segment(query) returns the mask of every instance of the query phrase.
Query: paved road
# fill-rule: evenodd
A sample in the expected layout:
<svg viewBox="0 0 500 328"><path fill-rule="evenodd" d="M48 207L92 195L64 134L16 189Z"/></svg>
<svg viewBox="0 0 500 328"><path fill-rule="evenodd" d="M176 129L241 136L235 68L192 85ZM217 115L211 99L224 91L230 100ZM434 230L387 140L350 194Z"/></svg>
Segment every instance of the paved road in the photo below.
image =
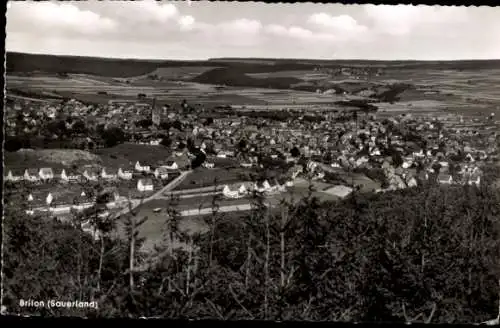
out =
<svg viewBox="0 0 500 328"><path fill-rule="evenodd" d="M218 185L216 186L212 186L196 188L188 189L181 190L167 191L168 194L162 196L165 197L169 197L173 195L185 195L190 194L188 195L194 194L209 193L213 193L215 189L217 191L222 191L225 185Z"/></svg>
<svg viewBox="0 0 500 328"><path fill-rule="evenodd" d="M177 177L164 187L152 195L146 198L142 199L133 199L130 201L131 205L124 208L114 215L115 219L123 215L128 213L132 210L136 208L140 205L148 202L155 199L159 199L163 197L163 193L167 192L177 187L191 172L190 170L188 171L182 171L178 177Z"/></svg>
<svg viewBox="0 0 500 328"><path fill-rule="evenodd" d="M246 204L222 206L218 208L218 212L227 212L244 211L248 211L252 209L252 207L250 203ZM212 208L205 208L201 209L192 209L179 212L181 216L190 216L203 215L212 214Z"/></svg>
<svg viewBox="0 0 500 328"><path fill-rule="evenodd" d="M183 199L194 198L198 197L211 196L219 194L222 194L221 190L216 192L207 192L197 193L181 194L177 194L177 195L178 198ZM173 193L168 196L162 195L158 196L157 199L161 199L170 200L172 196L172 195L176 195L176 194Z"/></svg>

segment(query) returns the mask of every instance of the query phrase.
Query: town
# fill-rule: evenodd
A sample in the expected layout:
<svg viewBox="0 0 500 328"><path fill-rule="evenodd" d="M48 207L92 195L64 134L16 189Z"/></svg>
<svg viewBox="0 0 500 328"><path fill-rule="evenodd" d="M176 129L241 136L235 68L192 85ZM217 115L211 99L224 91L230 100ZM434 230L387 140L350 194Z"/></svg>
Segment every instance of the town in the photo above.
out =
<svg viewBox="0 0 500 328"><path fill-rule="evenodd" d="M28 201L27 213L48 211L56 216L91 207L96 200L87 195L82 185L102 184L113 189L114 198L108 204L110 209L126 208L129 199L147 198L156 193L168 195L174 181L177 186L183 187L178 178L182 172L189 173L193 170L210 177L214 171L238 171L237 177L225 183L223 179L202 184L193 180L193 185L182 188L192 201L214 190L228 199L248 198L252 189L260 190L275 198L309 182L323 198L344 198L354 189L366 192L379 192L415 187L429 181L436 181L441 184L480 184L484 165L497 160L498 122L493 115L480 118L470 118L455 114L431 115L407 113L394 116L376 112L362 112L355 109L340 111L328 108L311 110L289 109L274 112L266 111L264 117L259 117L259 111L239 112L230 107L205 109L183 102L176 108L155 106L155 98L148 102L143 96L136 102L111 102L107 105L87 105L73 99L62 103L45 103L14 98L6 104L6 134L13 137L23 135L24 140L16 140L22 148L40 138L45 146L59 142L62 148L72 148L90 151L119 144L148 145L170 155L155 161L146 156L142 159L117 166L96 165L45 167L7 166L5 179L13 188L20 183L26 184L31 192L24 196ZM189 180L189 174L184 174L181 179ZM184 210L186 215L194 211Z"/></svg>

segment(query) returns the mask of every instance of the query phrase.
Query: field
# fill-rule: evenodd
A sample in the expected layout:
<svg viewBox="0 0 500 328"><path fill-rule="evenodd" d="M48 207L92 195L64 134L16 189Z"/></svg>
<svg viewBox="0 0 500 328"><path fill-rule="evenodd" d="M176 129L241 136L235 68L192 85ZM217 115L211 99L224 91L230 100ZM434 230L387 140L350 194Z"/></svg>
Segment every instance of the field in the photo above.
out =
<svg viewBox="0 0 500 328"><path fill-rule="evenodd" d="M111 148L107 148L96 150L96 154L100 157L103 165L115 168L123 167L125 169L132 169L138 160L143 165L154 165L159 162L166 161L171 154L170 150L162 146L145 145L129 143L124 143Z"/></svg>
<svg viewBox="0 0 500 328"><path fill-rule="evenodd" d="M187 177L180 185L175 188L175 190L182 190L200 188L211 186L213 186L215 181L217 185L224 184L231 184L241 182L240 174L249 172L249 170L241 168L233 169L213 169L197 168L187 176Z"/></svg>
<svg viewBox="0 0 500 328"><path fill-rule="evenodd" d="M148 97L155 96L159 104L177 104L184 99L195 104L201 104L205 106L227 104L243 106L264 106L268 107L317 105L323 107L335 108L333 102L352 97L361 99L365 97L358 92L372 93L381 91L384 85L396 83L408 83L414 86L398 95L399 100L393 104L385 103L377 104L382 112L427 112L439 110L464 113L474 111L478 113L499 112L500 92L495 87L500 79L500 69L495 69L484 72L460 71L441 72L436 70L418 71L405 69L399 71L391 70L384 76L367 81L343 79L332 81L310 70L258 73L250 73L253 79L262 81L263 77L290 76L300 81L314 79L322 83L327 83L353 93L349 97L330 93L319 94L314 92L295 90L290 87L278 89L270 85L241 82L234 86L229 86L223 89L216 89L217 81L196 80L191 78L184 81L157 81L142 77L130 78L127 84L124 79L82 74L70 74L66 77L49 74L38 73L34 76L25 76L21 74L9 74L6 79L8 94L15 95L17 90L39 97L59 97L74 98L82 101L96 103L106 103L110 100L123 99L129 100L136 99L139 93L145 93ZM178 74L188 74L202 76L215 66L200 67L172 67L157 69L173 79Z"/></svg>
<svg viewBox="0 0 500 328"><path fill-rule="evenodd" d="M469 111L483 113L499 111L500 92L496 86L500 80L500 61L416 62L327 61L291 60L215 59L200 62L123 60L79 57L64 57L7 53L7 94L13 94L16 89L24 92L47 96L73 98L88 102L105 103L113 99L136 99L139 93L156 97L159 103L177 104L183 99L196 104L213 105L227 104L245 106L318 105L331 107L332 103L344 98L334 94L316 94L316 88L339 88L357 96L359 92L381 92L383 87L395 83L407 83L414 86L398 95L400 99L394 104L380 103L380 109L392 113L398 111L427 112L435 110L456 111L462 113ZM346 76L332 76L315 70L320 65L328 69L349 66L384 68L384 74L364 80ZM217 85L225 85L224 89L217 89Z"/></svg>
<svg viewBox="0 0 500 328"><path fill-rule="evenodd" d="M70 167L74 165L81 166L89 164L98 164L102 163L100 157L87 151L62 149L40 149L38 150L20 150L16 152L6 152L4 156L4 167L12 169L20 169L48 167L59 168Z"/></svg>
<svg viewBox="0 0 500 328"><path fill-rule="evenodd" d="M167 160L171 154L170 150L162 146L155 146L126 143L110 148L105 148L97 150L93 153L81 150L65 149L48 149L26 150L20 150L16 152L6 152L4 158L4 164L7 168L20 169L45 167L60 168L76 166L80 167L84 165L95 164L117 169L121 167L125 169L132 169L138 160L143 165L154 165L159 162Z"/></svg>

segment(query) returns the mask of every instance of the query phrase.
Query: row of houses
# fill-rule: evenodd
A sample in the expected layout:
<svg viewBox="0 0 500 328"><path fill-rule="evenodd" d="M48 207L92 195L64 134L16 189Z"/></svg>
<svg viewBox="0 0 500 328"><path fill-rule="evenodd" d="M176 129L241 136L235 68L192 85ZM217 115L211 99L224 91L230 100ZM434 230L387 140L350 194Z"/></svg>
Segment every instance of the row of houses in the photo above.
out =
<svg viewBox="0 0 500 328"><path fill-rule="evenodd" d="M262 193L270 194L282 192L285 192L287 187L293 187L293 181L291 180L287 181L284 185L275 180L269 181L265 180L261 182L251 183L250 182L241 184L237 189L233 190L227 185L224 186L222 192L223 196L229 199L236 199L245 197L249 195L252 191L256 191Z"/></svg>
<svg viewBox="0 0 500 328"><path fill-rule="evenodd" d="M23 174L16 173L15 170L9 170L5 178L6 181L15 182L23 181L32 182L47 182L53 180L58 177L61 182L75 182L84 180L93 181L98 181L99 179L110 180L115 180L119 179L124 180L132 180L135 172L131 170L126 170L119 168L116 173L112 170L107 168L95 169L97 168L88 168L84 170L82 174L66 169L62 169L60 174L54 174L53 168L41 168L39 169L26 169ZM178 166L175 162L165 165L160 166L152 170L149 165L141 165L138 161L134 168L136 173L140 173L151 174L157 179L167 180L170 172L178 170Z"/></svg>

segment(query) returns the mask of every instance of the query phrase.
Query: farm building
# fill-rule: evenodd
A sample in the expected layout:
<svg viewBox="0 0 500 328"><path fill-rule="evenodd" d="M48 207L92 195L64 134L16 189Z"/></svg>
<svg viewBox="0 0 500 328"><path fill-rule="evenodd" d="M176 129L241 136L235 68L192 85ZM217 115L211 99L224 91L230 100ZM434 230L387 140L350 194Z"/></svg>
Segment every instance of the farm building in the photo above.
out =
<svg viewBox="0 0 500 328"><path fill-rule="evenodd" d="M150 172L151 168L151 167L147 165L143 166L141 165L139 161L137 161L135 165L135 170L139 172Z"/></svg>
<svg viewBox="0 0 500 328"><path fill-rule="evenodd" d="M152 179L148 178L144 179L139 179L137 185L137 189L142 192L149 191L153 191L154 189L154 187Z"/></svg>
<svg viewBox="0 0 500 328"><path fill-rule="evenodd" d="M242 196L239 192L238 190L233 190L235 191L230 190L229 186L227 185L225 185L222 191L223 196L227 198L232 199L241 198Z"/></svg>
<svg viewBox="0 0 500 328"><path fill-rule="evenodd" d="M159 166L161 167L156 168L154 172L154 176L158 179L158 178L163 179L168 179L168 168L164 166Z"/></svg>
<svg viewBox="0 0 500 328"><path fill-rule="evenodd" d="M168 160L165 166L167 169L171 170L175 170L179 169L179 167L175 161L171 160L169 162Z"/></svg>
<svg viewBox="0 0 500 328"><path fill-rule="evenodd" d="M82 176L75 172L70 172L69 170L63 169L60 174L60 178L62 182L75 182L80 180Z"/></svg>
<svg viewBox="0 0 500 328"><path fill-rule="evenodd" d="M17 172L10 170L9 170L7 175L5 178L6 181L17 182L15 181L20 181L24 179L23 175Z"/></svg>
<svg viewBox="0 0 500 328"><path fill-rule="evenodd" d="M216 165L212 162L205 162L201 165L206 168L214 168L215 166Z"/></svg>
<svg viewBox="0 0 500 328"><path fill-rule="evenodd" d="M453 183L453 179L451 175L447 174L439 174L438 177L438 182L441 184L451 184Z"/></svg>
<svg viewBox="0 0 500 328"><path fill-rule="evenodd" d="M99 173L98 175L98 170L97 170L94 168L88 168L84 170L83 177L90 181L97 181L98 179Z"/></svg>
<svg viewBox="0 0 500 328"><path fill-rule="evenodd" d="M39 171L36 169L26 169L24 173L24 179L27 181L33 182L40 181Z"/></svg>
<svg viewBox="0 0 500 328"><path fill-rule="evenodd" d="M118 173L119 174L117 174L120 179L127 180L131 180L133 176L133 173L130 171L125 171L121 168L119 168Z"/></svg>
<svg viewBox="0 0 500 328"><path fill-rule="evenodd" d="M110 180L115 179L117 178L117 174L113 174L111 169L102 168L101 173L101 178Z"/></svg>
<svg viewBox="0 0 500 328"><path fill-rule="evenodd" d="M54 176L52 168L41 168L39 172L40 179L43 180L50 180L54 178Z"/></svg>

